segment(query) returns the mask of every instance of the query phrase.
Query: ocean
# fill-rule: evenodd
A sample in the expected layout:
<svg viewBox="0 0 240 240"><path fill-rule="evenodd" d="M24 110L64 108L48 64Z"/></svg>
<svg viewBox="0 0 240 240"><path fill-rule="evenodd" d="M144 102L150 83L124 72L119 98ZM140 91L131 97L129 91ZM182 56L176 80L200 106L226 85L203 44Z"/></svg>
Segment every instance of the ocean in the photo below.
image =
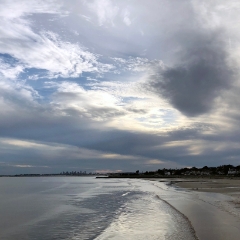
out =
<svg viewBox="0 0 240 240"><path fill-rule="evenodd" d="M0 239L3 240L49 240L58 239L84 240L127 239L136 240L147 239L152 240L171 239L196 239L194 231L188 219L177 210L160 197L165 192L168 187L165 183L158 183L157 186L154 182L138 179L97 179L94 177L21 177L17 178L3 177L0 180Z"/></svg>

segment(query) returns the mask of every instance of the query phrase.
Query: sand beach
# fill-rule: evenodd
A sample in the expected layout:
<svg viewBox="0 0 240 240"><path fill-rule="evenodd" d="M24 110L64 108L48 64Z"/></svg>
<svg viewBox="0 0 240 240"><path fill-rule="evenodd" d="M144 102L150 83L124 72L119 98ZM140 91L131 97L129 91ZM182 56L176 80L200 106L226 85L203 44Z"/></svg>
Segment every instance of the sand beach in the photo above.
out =
<svg viewBox="0 0 240 240"><path fill-rule="evenodd" d="M224 179L197 179L199 180L194 179L190 179L183 181L171 182L173 183L177 186L191 191L204 192L213 193L217 193L225 195L231 197L229 203L230 203L236 208L235 211L236 216L240 207L240 179L234 178L226 178Z"/></svg>
<svg viewBox="0 0 240 240"><path fill-rule="evenodd" d="M168 187L168 191L172 194L166 194L161 197L187 217L191 223L199 239L208 240L224 240L228 239L235 240L239 239L240 233L240 180L228 178L222 179L205 178L201 179L191 178L183 179L166 179Z"/></svg>
<svg viewBox="0 0 240 240"><path fill-rule="evenodd" d="M205 178L203 179L187 179L172 181L170 181L176 185L176 186L190 190L197 191L205 192L220 193L232 196L236 196L236 195L240 196L240 179L232 178L225 178L221 179L217 178Z"/></svg>

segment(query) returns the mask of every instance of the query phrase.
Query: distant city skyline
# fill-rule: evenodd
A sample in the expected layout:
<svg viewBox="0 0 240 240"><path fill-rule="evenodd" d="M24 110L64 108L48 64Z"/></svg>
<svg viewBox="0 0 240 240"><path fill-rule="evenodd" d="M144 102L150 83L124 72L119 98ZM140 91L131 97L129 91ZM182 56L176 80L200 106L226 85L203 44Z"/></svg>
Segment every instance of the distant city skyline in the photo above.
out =
<svg viewBox="0 0 240 240"><path fill-rule="evenodd" d="M175 168L213 166L226 164L239 165L240 148L239 109L240 82L239 77L240 54L239 11L240 3L234 0L225 2L218 0L153 0L149 1L137 0L74 0L70 1L56 0L1 0L0 6L0 174L45 173L58 173L64 171L110 172L155 170L161 168Z"/></svg>

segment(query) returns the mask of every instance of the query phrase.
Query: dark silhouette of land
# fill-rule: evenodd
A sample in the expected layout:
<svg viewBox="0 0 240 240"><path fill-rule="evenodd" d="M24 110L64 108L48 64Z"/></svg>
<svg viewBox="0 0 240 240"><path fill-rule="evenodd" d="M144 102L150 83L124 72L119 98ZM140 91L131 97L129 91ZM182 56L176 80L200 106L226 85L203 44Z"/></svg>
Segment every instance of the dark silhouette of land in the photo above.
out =
<svg viewBox="0 0 240 240"><path fill-rule="evenodd" d="M154 171L139 172L139 169L135 172L108 173L107 176L109 177L124 177L145 178L155 178L164 177L164 178L168 177L172 178L177 177L185 177L183 178L190 177L240 177L240 165L236 166L236 167L232 165L220 165L222 166L215 167L211 167L205 166L201 168L194 167L190 168L172 169L167 169L165 168Z"/></svg>
<svg viewBox="0 0 240 240"><path fill-rule="evenodd" d="M64 171L60 173L44 174L26 174L4 175L0 175L0 177L42 177L65 176L88 176L107 177L111 178L118 177L122 178L126 177L127 178L131 177L138 178L162 178L162 177L166 178L170 177L171 178L182 177L186 178L191 177L214 177L218 178L231 177L240 177L240 165L236 166L230 165L223 165L216 167L211 167L205 166L201 168L194 167L190 168L172 169L173 168L166 169L168 168L159 169L155 171L149 171L141 172L138 170L134 172L120 172L114 173L110 172L105 174L93 172L88 173L85 171Z"/></svg>

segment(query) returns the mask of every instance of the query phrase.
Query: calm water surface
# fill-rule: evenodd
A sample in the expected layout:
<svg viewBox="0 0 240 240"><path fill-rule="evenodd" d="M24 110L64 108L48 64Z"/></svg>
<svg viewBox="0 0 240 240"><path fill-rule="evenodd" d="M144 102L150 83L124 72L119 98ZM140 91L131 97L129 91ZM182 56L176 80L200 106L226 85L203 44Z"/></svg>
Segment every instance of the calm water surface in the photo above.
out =
<svg viewBox="0 0 240 240"><path fill-rule="evenodd" d="M150 182L142 180L126 179L98 179L91 177L24 177L20 178L0 178L0 240L24 239L28 240L77 239L93 239L97 240L112 239L150 239L195 239L194 233L189 223L181 214L160 198L161 190ZM163 183L162 187L166 187Z"/></svg>

